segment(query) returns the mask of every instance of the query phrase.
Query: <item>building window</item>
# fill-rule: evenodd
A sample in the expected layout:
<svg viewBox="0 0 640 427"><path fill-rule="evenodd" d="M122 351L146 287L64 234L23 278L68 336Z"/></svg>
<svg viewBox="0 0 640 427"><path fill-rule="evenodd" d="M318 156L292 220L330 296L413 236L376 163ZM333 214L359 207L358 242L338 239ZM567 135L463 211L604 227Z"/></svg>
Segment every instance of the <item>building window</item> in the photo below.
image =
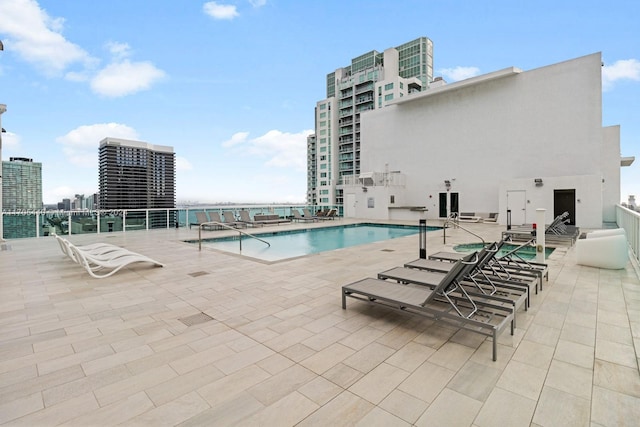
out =
<svg viewBox="0 0 640 427"><path fill-rule="evenodd" d="M385 96L385 101L388 101L393 100L394 96L393 94L388 94L386 95Z"/></svg>
<svg viewBox="0 0 640 427"><path fill-rule="evenodd" d="M393 82L385 85L385 91L392 90L394 86Z"/></svg>

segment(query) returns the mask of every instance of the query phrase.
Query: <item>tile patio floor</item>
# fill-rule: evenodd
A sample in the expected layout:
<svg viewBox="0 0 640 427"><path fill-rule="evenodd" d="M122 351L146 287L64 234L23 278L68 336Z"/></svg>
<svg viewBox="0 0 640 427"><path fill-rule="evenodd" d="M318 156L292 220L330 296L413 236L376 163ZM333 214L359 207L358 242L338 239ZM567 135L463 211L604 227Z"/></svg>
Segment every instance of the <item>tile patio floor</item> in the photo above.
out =
<svg viewBox="0 0 640 427"><path fill-rule="evenodd" d="M626 270L609 271L575 265L574 249L559 248L550 258L550 278L543 291L533 296L530 311L520 312L514 337L507 332L499 338L498 361L492 362L490 339L349 299L346 310L341 309L340 286L418 258L417 236L413 236L305 257L271 265L184 244L181 240L197 236L197 230L173 229L69 237L76 244L107 240L166 263L163 269L140 264L98 281L63 256L53 238L10 240L8 250L0 251L0 424L32 426L68 425L195 426L205 425L324 426L352 425L371 426L637 426L640 419L640 377L638 366L640 343L640 282L630 262ZM474 241L462 230L450 230L446 246L440 232L429 233L427 253ZM468 224L488 241L499 240L503 227L491 224ZM187 325L194 315L205 322Z"/></svg>

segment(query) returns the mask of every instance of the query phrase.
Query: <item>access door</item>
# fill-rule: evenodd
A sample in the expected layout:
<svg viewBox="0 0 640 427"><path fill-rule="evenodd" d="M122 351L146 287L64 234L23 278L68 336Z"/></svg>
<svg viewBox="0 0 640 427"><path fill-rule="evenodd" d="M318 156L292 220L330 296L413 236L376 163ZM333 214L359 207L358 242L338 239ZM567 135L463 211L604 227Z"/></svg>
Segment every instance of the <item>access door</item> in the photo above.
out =
<svg viewBox="0 0 640 427"><path fill-rule="evenodd" d="M569 214L567 224L574 225L576 224L575 218L576 214L576 208L575 189L562 189L558 190L554 190L554 218L566 212Z"/></svg>
<svg viewBox="0 0 640 427"><path fill-rule="evenodd" d="M356 215L356 195L352 193L347 193L346 195L345 193L344 213L344 217L349 218L354 218Z"/></svg>
<svg viewBox="0 0 640 427"><path fill-rule="evenodd" d="M526 224L526 192L523 190L516 190L512 191L507 191L507 210L511 212L511 225L517 226L521 225Z"/></svg>
<svg viewBox="0 0 640 427"><path fill-rule="evenodd" d="M444 218L448 217L452 213L459 213L459 193L455 192L444 192L439 194L439 217Z"/></svg>

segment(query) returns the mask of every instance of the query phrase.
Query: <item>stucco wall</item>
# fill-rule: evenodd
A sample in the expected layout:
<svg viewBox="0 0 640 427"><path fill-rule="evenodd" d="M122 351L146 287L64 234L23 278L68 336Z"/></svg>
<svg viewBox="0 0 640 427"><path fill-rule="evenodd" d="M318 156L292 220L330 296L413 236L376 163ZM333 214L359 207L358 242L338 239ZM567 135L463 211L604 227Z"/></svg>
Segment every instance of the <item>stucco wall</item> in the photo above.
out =
<svg viewBox="0 0 640 427"><path fill-rule="evenodd" d="M500 210L501 182L520 179L532 182L535 177L550 178L543 191L553 194L550 177L609 177L615 181L615 168L619 166L619 135L613 130L603 132L601 110L601 57L599 53L525 72L509 69L449 85L406 98L391 106L361 114L362 136L361 171L397 170L406 175L407 184L403 202L410 205L430 205L428 218L438 218L438 194L446 191L444 180L451 181L450 192L459 193L460 211L495 212ZM613 206L619 197L615 187L596 185L597 198L583 197L581 203L594 203L586 211L609 211L609 206L603 208L602 199ZM598 216L590 213L577 221L593 226ZM553 199L546 197L544 208L553 213ZM576 178L575 186L583 185L583 178ZM563 186L575 184L563 178ZM596 178L588 181L593 185Z"/></svg>

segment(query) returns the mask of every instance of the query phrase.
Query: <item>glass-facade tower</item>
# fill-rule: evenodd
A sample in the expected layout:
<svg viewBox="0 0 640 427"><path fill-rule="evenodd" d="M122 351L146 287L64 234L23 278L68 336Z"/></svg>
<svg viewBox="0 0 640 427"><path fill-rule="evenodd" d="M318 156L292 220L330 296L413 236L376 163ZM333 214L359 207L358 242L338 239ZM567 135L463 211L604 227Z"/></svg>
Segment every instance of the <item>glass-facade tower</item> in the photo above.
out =
<svg viewBox="0 0 640 427"><path fill-rule="evenodd" d="M9 161L2 161L2 203L4 213L3 218L3 233L5 238L16 238L31 237L36 235L36 225L35 216L43 209L42 192L42 163L34 162L31 158L11 157ZM10 215L13 211L16 215Z"/></svg>
<svg viewBox="0 0 640 427"><path fill-rule="evenodd" d="M175 155L172 147L149 144L144 142L112 138L105 138L100 142L99 151L99 200L98 205L101 210L175 208ZM166 215L158 213L159 223L166 223ZM149 222L154 222L152 217ZM154 228L152 223L149 228Z"/></svg>
<svg viewBox="0 0 640 427"><path fill-rule="evenodd" d="M318 102L315 109L315 143L308 146L308 150L313 149L313 155L308 153L308 177L307 202L320 208L333 207L342 208L343 200L341 185L343 177L360 174L360 148L366 141L361 141L360 128L360 116L367 111L384 107L391 101L415 92L426 90L433 79L433 42L426 37L421 37L396 47L388 49L381 53L374 50L353 58L350 65L336 70L326 76L326 99ZM310 178L311 173L315 176L315 180Z"/></svg>

